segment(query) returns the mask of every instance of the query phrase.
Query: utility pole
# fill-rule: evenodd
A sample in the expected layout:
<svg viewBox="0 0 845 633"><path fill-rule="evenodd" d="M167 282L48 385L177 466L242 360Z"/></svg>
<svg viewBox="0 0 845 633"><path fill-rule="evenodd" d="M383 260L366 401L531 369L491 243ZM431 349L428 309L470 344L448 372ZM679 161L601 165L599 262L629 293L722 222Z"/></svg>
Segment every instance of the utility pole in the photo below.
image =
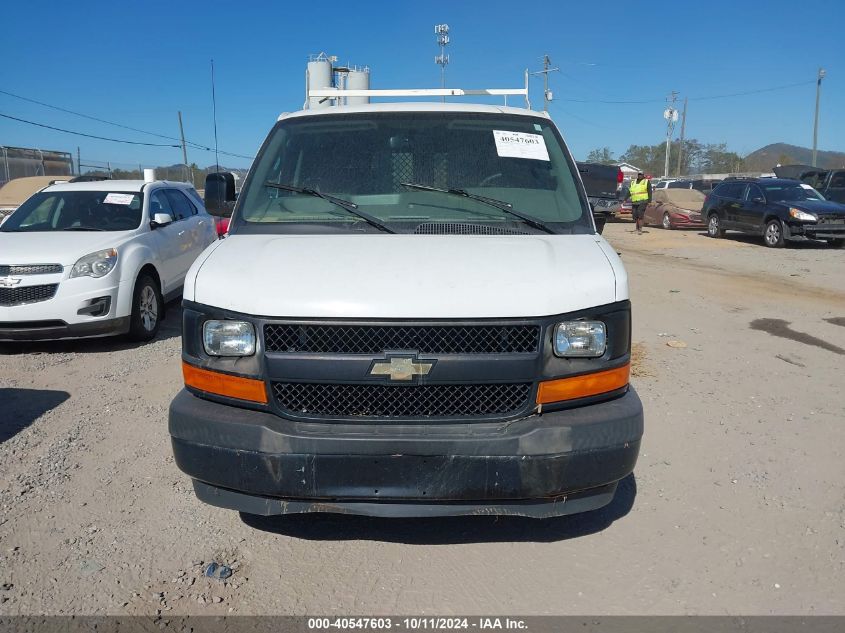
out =
<svg viewBox="0 0 845 633"><path fill-rule="evenodd" d="M683 110L681 117L681 126L679 147L677 167L677 176L681 176L682 161L684 150L683 144L685 137L685 125L687 110L688 98L685 97Z"/></svg>
<svg viewBox="0 0 845 633"><path fill-rule="evenodd" d="M186 147L181 111L178 111L178 118L183 157L183 162L185 166L186 170L190 170L190 181L193 185L193 171L189 168L188 163Z"/></svg>
<svg viewBox="0 0 845 633"><path fill-rule="evenodd" d="M81 176L81 164L80 149L78 145L77 150L77 176Z"/></svg>
<svg viewBox="0 0 845 633"><path fill-rule="evenodd" d="M544 87L544 112L548 112L548 104L552 101L553 95L549 88L549 73L559 71L559 67L551 68L551 63L549 55L545 54L543 57L543 70L530 73L533 75L543 75Z"/></svg>
<svg viewBox="0 0 845 633"><path fill-rule="evenodd" d="M670 147L671 137L674 125L678 118L678 113L674 106L677 99L677 92L672 90L670 97L666 100L669 102L669 106L664 112L664 117L667 121L667 129L665 155L664 174L664 178L668 178L670 154Z"/></svg>
<svg viewBox="0 0 845 633"><path fill-rule="evenodd" d="M818 127L819 116L820 94L822 80L826 75L826 71L822 68L818 68L815 110L814 128L813 137L813 143L812 160L811 165L816 168L817 165L817 149Z"/></svg>

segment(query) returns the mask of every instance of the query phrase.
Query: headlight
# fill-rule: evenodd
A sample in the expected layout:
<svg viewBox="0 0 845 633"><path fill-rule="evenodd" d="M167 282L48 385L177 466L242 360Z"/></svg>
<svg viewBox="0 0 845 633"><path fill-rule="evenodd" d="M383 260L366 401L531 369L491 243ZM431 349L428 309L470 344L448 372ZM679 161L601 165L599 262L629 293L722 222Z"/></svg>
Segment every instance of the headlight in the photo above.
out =
<svg viewBox="0 0 845 633"><path fill-rule="evenodd" d="M558 324L555 329L554 342L554 351L556 355L564 357L599 357L603 355L606 349L607 338L605 324L598 321L571 321Z"/></svg>
<svg viewBox="0 0 845 633"><path fill-rule="evenodd" d="M116 250L112 248L89 254L81 258L73 265L70 275L71 278L77 277L90 276L96 278L102 277L109 273L116 265L118 254Z"/></svg>
<svg viewBox="0 0 845 633"><path fill-rule="evenodd" d="M212 356L252 356L255 352L255 330L250 322L236 321L209 320L203 324L203 342L206 353Z"/></svg>
<svg viewBox="0 0 845 633"><path fill-rule="evenodd" d="M807 221L817 221L817 216L795 208L789 208L789 215L793 218L798 220Z"/></svg>

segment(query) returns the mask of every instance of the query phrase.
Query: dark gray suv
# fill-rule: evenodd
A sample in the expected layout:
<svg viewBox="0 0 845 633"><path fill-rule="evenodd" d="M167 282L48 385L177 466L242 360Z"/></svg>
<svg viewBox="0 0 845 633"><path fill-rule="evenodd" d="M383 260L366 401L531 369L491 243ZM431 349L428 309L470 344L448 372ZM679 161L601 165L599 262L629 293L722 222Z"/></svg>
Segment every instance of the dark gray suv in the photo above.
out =
<svg viewBox="0 0 845 633"><path fill-rule="evenodd" d="M823 196L811 186L796 180L769 178L727 180L721 183L705 199L702 216L707 223L708 234L713 238L722 237L727 229L763 237L764 244L769 247L782 247L787 240L808 238L826 240L834 246L841 247L845 241L845 205L825 200Z"/></svg>

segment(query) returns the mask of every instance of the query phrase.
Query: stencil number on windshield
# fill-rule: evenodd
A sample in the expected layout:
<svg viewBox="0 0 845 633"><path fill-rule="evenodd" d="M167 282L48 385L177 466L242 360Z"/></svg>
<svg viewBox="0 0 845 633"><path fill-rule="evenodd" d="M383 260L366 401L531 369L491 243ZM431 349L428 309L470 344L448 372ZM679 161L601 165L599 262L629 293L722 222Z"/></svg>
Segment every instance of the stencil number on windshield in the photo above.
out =
<svg viewBox="0 0 845 633"><path fill-rule="evenodd" d="M493 130L497 153L501 157L505 157L529 159L549 161L550 159L543 135L529 133Z"/></svg>

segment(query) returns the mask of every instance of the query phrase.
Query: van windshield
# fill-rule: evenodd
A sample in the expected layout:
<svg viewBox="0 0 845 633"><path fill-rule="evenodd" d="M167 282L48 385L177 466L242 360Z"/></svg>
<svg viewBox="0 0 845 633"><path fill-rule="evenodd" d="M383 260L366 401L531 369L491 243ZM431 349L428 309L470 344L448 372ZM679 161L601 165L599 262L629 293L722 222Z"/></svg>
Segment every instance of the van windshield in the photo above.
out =
<svg viewBox="0 0 845 633"><path fill-rule="evenodd" d="M555 233L594 233L586 200L576 184L575 168L555 127L544 117L472 112L371 112L298 117L278 122L260 152L238 201L232 231L290 232L324 231L328 228L373 232L379 228L361 218L363 213L398 232L422 232L433 223L488 225L494 231L537 233L544 224ZM354 205L345 209L314 192ZM506 209L480 201L479 196L505 204ZM532 222L508 212L508 208L540 222Z"/></svg>

